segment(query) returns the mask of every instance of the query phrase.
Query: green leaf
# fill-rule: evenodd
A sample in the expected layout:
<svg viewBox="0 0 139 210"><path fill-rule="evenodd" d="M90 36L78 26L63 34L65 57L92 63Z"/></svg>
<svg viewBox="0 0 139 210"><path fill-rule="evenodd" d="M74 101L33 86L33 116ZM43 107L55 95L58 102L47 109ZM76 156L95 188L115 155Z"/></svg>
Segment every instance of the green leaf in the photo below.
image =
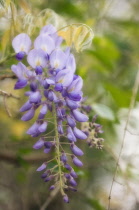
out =
<svg viewBox="0 0 139 210"><path fill-rule="evenodd" d="M115 119L115 116L113 111L107 106L103 104L95 103L97 104L93 104L92 107L95 112L102 118L112 121L116 120Z"/></svg>
<svg viewBox="0 0 139 210"><path fill-rule="evenodd" d="M128 107L130 102L131 94L132 94L131 90L123 90L120 88L112 84L108 83L106 84L104 84L105 89L108 91L109 91L109 92L113 98L113 101L114 99L116 105L119 107Z"/></svg>

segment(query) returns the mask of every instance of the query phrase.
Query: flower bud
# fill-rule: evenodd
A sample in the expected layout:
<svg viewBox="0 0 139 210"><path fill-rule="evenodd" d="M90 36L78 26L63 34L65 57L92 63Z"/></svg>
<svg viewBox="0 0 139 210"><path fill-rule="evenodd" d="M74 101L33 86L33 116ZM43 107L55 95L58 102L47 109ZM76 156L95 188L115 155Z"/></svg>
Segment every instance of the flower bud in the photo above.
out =
<svg viewBox="0 0 139 210"><path fill-rule="evenodd" d="M74 155L81 156L84 154L83 151L74 144L71 144L70 149L71 147L71 151L72 151Z"/></svg>
<svg viewBox="0 0 139 210"><path fill-rule="evenodd" d="M73 163L78 167L82 167L83 165L83 163L76 157L73 158Z"/></svg>
<svg viewBox="0 0 139 210"><path fill-rule="evenodd" d="M45 169L47 165L45 164L47 163L43 163L36 171L41 171Z"/></svg>
<svg viewBox="0 0 139 210"><path fill-rule="evenodd" d="M44 145L44 141L41 137L33 146L34 149L39 149L43 147Z"/></svg>
<svg viewBox="0 0 139 210"><path fill-rule="evenodd" d="M65 203L69 203L69 199L67 195L66 194L63 196L63 200Z"/></svg>

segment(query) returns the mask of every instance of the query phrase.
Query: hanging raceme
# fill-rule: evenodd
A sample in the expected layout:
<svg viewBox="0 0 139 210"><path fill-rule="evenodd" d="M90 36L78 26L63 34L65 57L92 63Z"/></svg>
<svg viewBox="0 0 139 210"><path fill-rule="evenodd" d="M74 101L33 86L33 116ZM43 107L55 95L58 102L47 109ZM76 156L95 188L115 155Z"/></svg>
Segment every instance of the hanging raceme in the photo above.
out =
<svg viewBox="0 0 139 210"><path fill-rule="evenodd" d="M44 153L48 153L55 149L54 157L49 161L42 163L42 165L38 167L37 171L44 171L41 177L46 182L50 181L52 184L49 189L52 190L59 187L65 203L69 203L69 199L67 193L68 190L76 191L77 182L74 180L77 178L77 174L72 165L72 164L78 167L82 167L83 163L79 158L84 155L83 151L78 147L76 145L77 139L81 144L81 140L88 139L89 146L94 146L94 142L90 141L91 125L94 129L93 134L93 138L98 139L97 134L102 132L101 130L101 126L95 123L95 119L94 117L92 123L85 128L85 130L81 130L76 127L76 123L84 123L88 121L86 113L90 110L90 106L82 105L83 97L82 87L84 82L80 76L75 74L76 68L76 64L74 56L70 51L70 47L67 47L62 51L61 44L63 40L61 36L58 35L53 25L46 25L41 30L39 35L35 40L33 44L29 36L24 33L18 35L12 40L12 45L16 53L16 59L20 61L17 65L12 65L11 69L16 75L18 79L14 88L19 89L29 86L30 90L24 93L28 98L26 103L20 108L20 112L25 112L21 119L24 121L28 121L33 118L37 109L39 109L39 114L33 125L27 130L27 134L33 137L38 137L37 141L33 146L34 150L43 149ZM74 42L76 41L80 50L87 34L87 29L84 36L84 31L81 26L76 28L74 40L70 39ZM54 125L54 135L52 138L52 131L49 139L48 137L47 128L50 123L47 118L47 113L52 112L52 122ZM30 68L26 67L21 61L25 56ZM67 146L71 152L70 153L65 150ZM49 165L52 161L53 166ZM72 33L68 36L72 37Z"/></svg>

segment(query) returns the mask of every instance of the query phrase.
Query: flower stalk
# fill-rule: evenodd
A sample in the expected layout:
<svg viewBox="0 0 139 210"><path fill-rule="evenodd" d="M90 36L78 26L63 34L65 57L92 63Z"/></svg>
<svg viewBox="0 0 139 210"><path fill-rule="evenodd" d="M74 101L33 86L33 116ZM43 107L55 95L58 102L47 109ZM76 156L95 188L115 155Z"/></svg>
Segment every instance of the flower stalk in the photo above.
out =
<svg viewBox="0 0 139 210"><path fill-rule="evenodd" d="M62 195L66 195L65 194L63 190L62 172L61 166L60 155L60 147L59 134L57 128L58 125L57 122L56 108L54 102L53 105L53 113L54 119L55 133L56 147L57 160L56 158L57 161L59 173L59 180L60 190Z"/></svg>

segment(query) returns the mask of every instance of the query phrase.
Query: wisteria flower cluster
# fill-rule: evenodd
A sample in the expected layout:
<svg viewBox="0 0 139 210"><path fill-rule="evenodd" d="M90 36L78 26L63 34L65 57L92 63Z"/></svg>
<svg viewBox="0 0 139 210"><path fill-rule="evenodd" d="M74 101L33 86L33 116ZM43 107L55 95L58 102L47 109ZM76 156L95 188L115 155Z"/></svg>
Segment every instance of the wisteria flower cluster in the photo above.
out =
<svg viewBox="0 0 139 210"><path fill-rule="evenodd" d="M38 109L39 113L37 118L33 125L26 132L32 137L38 137L38 141L34 144L33 148L37 150L43 148L45 154L55 150L54 158L42 164L36 171L44 171L41 177L45 181L43 182L53 181L53 185L49 186L51 191L59 186L64 202L68 203L69 199L66 193L69 190L76 191L77 182L74 180L77 178L77 174L71 165L71 161L76 167L82 167L84 163L79 159L84 153L80 148L76 146L77 139L84 140L89 138L89 133L81 130L76 126L78 122L87 122L89 117L80 109L82 108L81 103L83 99L83 95L82 91L83 81L81 77L75 74L76 68L75 58L68 47L63 50L61 45L62 41L62 37L58 36L55 28L51 25L46 25L41 30L39 35L35 40L33 44L29 36L24 33L18 35L12 40L12 45L16 53L16 59L20 62L16 65L12 65L11 69L16 75L18 79L14 88L19 89L29 86L30 90L24 93L28 98L27 102L20 108L20 112L25 112L21 119L24 121L28 121L33 118L37 109ZM54 137L51 139L47 134L47 129L49 122L47 118L48 112L52 113L54 128ZM64 143L72 151L68 154L63 148ZM21 61L24 57L27 64L26 67ZM100 132L99 126L96 126L96 132ZM50 162L54 162L52 167L49 166Z"/></svg>

